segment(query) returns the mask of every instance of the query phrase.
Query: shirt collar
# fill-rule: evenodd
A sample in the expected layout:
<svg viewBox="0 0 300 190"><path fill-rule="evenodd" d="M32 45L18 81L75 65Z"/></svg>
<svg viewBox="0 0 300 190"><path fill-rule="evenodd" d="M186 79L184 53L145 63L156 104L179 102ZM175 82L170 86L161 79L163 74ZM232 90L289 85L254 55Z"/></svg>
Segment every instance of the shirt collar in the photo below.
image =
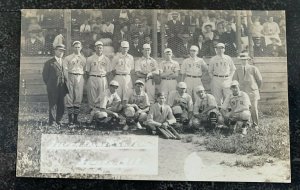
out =
<svg viewBox="0 0 300 190"><path fill-rule="evenodd" d="M145 94L144 90L143 92L142 90L140 95L137 95L136 91L134 89L133 95L138 96L144 96Z"/></svg>

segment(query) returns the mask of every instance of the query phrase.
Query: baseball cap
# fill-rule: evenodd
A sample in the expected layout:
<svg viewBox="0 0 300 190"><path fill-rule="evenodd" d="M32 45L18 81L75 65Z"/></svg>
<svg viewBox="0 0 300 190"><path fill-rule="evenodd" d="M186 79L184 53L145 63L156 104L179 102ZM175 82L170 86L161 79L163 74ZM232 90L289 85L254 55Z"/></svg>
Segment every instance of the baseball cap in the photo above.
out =
<svg viewBox="0 0 300 190"><path fill-rule="evenodd" d="M73 47L74 45L78 44L82 45L83 44L79 41L74 41L72 44Z"/></svg>
<svg viewBox="0 0 300 190"><path fill-rule="evenodd" d="M230 86L239 86L239 82L236 80L234 80L232 81Z"/></svg>
<svg viewBox="0 0 300 190"><path fill-rule="evenodd" d="M225 48L225 44L223 43L219 43L215 46L217 47L221 47Z"/></svg>
<svg viewBox="0 0 300 190"><path fill-rule="evenodd" d="M143 47L143 49L151 49L151 48L150 44L144 44Z"/></svg>
<svg viewBox="0 0 300 190"><path fill-rule="evenodd" d="M144 82L140 80L136 80L135 83L136 84L140 84L144 85Z"/></svg>
<svg viewBox="0 0 300 190"><path fill-rule="evenodd" d="M170 48L166 48L164 51L164 53L171 52L172 54L172 50Z"/></svg>
<svg viewBox="0 0 300 190"><path fill-rule="evenodd" d="M129 47L129 45L128 41L122 41L121 43L121 47Z"/></svg>
<svg viewBox="0 0 300 190"><path fill-rule="evenodd" d="M115 86L119 87L119 83L117 81L113 80L112 80L109 85L114 86Z"/></svg>
<svg viewBox="0 0 300 190"><path fill-rule="evenodd" d="M200 85L196 87L195 88L194 90L196 91L194 92L205 91L204 87Z"/></svg>
<svg viewBox="0 0 300 190"><path fill-rule="evenodd" d="M193 45L190 47L190 50L198 51L199 49L197 46Z"/></svg>
<svg viewBox="0 0 300 190"><path fill-rule="evenodd" d="M247 52L243 53L240 53L239 57L238 58L242 60L244 60L251 59L251 58Z"/></svg>
<svg viewBox="0 0 300 190"><path fill-rule="evenodd" d="M182 88L186 89L187 87L186 83L184 82L179 82L177 85L178 88Z"/></svg>
<svg viewBox="0 0 300 190"><path fill-rule="evenodd" d="M95 113L95 117L98 119L100 119L108 117L108 114L107 113L102 111L103 112L99 111Z"/></svg>
<svg viewBox="0 0 300 190"><path fill-rule="evenodd" d="M103 42L101 41L97 41L95 44L95 46L100 45L104 46L103 45Z"/></svg>
<svg viewBox="0 0 300 190"><path fill-rule="evenodd" d="M66 50L65 47L65 45L63 44L57 44L55 47L55 49Z"/></svg>

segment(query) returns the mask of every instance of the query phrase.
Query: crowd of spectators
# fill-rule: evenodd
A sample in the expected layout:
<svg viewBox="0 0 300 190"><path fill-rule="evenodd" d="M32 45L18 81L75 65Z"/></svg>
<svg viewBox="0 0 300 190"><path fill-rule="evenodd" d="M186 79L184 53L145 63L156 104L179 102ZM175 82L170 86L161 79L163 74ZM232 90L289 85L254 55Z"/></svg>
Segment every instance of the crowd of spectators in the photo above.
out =
<svg viewBox="0 0 300 190"><path fill-rule="evenodd" d="M161 50L162 46L167 47L172 49L175 57L180 57L185 58L189 56L189 49L191 45L197 45L199 48L199 57L210 57L215 55L215 45L220 42L225 43L225 53L233 57L237 56L238 53L237 31L235 11L202 11L198 10L178 11L160 10L157 18L158 56L161 56ZM94 42L100 39L104 39L104 45L114 47L110 50L116 52L120 49L120 42L125 40L130 42L130 53L135 57L143 56L141 51L143 43L149 43L153 48L152 39L153 28L152 25L152 15L153 10L103 10L91 9L85 10L71 10L71 41L79 40L84 44L83 52L88 57L93 51L93 46ZM254 56L286 56L285 37L285 19L284 12L252 11L252 15L250 21L252 25L251 30L246 16L246 12L241 12L241 45L241 51L249 50L249 39L248 37L251 33L253 44ZM65 43L66 31L64 24L63 10L37 10L28 13L22 17L22 52L26 55L51 55L54 44ZM161 22L165 23L165 44L161 45Z"/></svg>

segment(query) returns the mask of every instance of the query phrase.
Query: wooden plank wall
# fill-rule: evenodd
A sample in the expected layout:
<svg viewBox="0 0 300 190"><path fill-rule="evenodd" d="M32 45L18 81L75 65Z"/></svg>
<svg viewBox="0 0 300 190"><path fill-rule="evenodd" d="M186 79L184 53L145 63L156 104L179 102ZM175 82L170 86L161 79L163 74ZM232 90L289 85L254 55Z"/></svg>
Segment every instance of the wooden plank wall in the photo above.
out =
<svg viewBox="0 0 300 190"><path fill-rule="evenodd" d="M281 103L287 103L288 98L287 91L288 93L287 74L287 62L286 58L281 57L279 58L255 58L254 62L260 71L262 75L263 79L263 84L261 90L261 98L260 103L264 104ZM26 101L31 102L47 102L47 98L46 89L42 79L42 71L44 62L50 58L48 57L21 57L20 90L20 101L25 101L25 92L26 94ZM210 87L209 86L210 80L208 76L204 76L203 81L205 87L210 91ZM26 92L22 86L22 82L23 78L26 82ZM235 57L234 60L238 68L240 65L238 60ZM181 64L183 59L175 59ZM205 62L209 63L208 58ZM160 61L160 59L157 60Z"/></svg>

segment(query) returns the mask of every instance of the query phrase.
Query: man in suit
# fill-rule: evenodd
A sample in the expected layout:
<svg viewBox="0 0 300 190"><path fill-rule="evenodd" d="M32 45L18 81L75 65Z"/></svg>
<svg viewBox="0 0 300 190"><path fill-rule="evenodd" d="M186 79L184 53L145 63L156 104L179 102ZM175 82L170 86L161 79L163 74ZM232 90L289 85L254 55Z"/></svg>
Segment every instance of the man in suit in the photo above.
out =
<svg viewBox="0 0 300 190"><path fill-rule="evenodd" d="M249 64L248 62L252 60L251 57L249 57L248 53L245 52L240 54L239 58L241 61L241 67L238 68L235 72L233 76L233 80L237 80L239 82L241 90L247 93L250 99L251 105L250 111L251 111L252 122L254 127L257 128L258 124L258 100L260 99L260 95L259 90L262 84L262 77L260 72L257 67L254 66Z"/></svg>
<svg viewBox="0 0 300 190"><path fill-rule="evenodd" d="M63 66L63 59L64 51L66 50L64 45L63 44L59 44L55 46L55 51L54 49L55 54L54 58L51 59L47 61L44 65L43 72L42 71L43 80L45 83L47 87L48 98L49 104L49 125L54 126L60 126L61 124L61 120L63 116L64 112L64 98L67 93L68 93L68 89L66 83L67 75L64 67Z"/></svg>
<svg viewBox="0 0 300 190"><path fill-rule="evenodd" d="M182 25L181 21L178 20L178 14L177 12L173 12L172 15L172 20L169 20L167 23L169 30L170 33L174 33L177 34L181 33L182 27Z"/></svg>
<svg viewBox="0 0 300 190"><path fill-rule="evenodd" d="M177 57L179 57L188 58L189 56L189 50L191 46L190 39L190 35L188 34L182 34L182 41L178 42L176 43L178 43L176 51L177 55Z"/></svg>
<svg viewBox="0 0 300 190"><path fill-rule="evenodd" d="M114 35L113 41L113 45L115 52L118 52L120 48L120 45L122 41L131 41L130 38L130 36L128 32L128 26L124 24L124 25L121 26L121 30L119 32L115 32Z"/></svg>
<svg viewBox="0 0 300 190"><path fill-rule="evenodd" d="M142 47L141 43L139 39L139 35L138 34L134 34L132 37L132 41L130 45L130 48L128 53L135 57L141 57L142 55Z"/></svg>

